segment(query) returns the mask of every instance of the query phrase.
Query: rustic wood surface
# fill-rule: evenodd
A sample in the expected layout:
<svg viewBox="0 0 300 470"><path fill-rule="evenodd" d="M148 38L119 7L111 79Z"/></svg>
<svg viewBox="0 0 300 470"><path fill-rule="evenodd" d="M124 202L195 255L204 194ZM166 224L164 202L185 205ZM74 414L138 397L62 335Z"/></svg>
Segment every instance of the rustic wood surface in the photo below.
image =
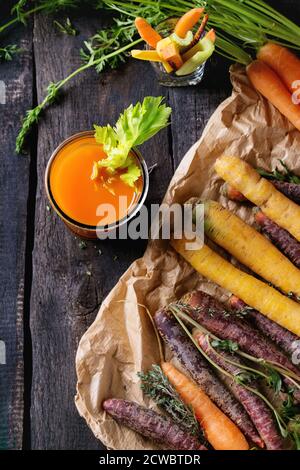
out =
<svg viewBox="0 0 300 470"><path fill-rule="evenodd" d="M37 15L26 28L19 26L0 40L3 44L18 42L25 52L14 62L0 65L0 79L6 83L6 104L0 104L1 128L0 173L0 340L5 341L7 352L7 365L0 364L0 448L65 449L102 449L101 445L78 414L74 404L76 378L74 367L75 354L81 336L93 321L102 301L132 261L143 254L146 241L118 241L88 242L83 250L78 239L65 229L64 225L48 207L43 184L45 167L51 153L60 142L75 132L92 128L93 124L113 122L124 108L147 95L164 95L173 110L171 126L142 147L142 151L149 165L158 164L151 175L147 204L161 201L174 170L188 149L199 137L208 119L219 103L230 94L228 62L216 56L208 66L203 84L195 88L169 89L158 86L152 67L145 63L132 61L116 71L108 71L98 75L92 70L78 76L65 90L60 102L48 110L30 142L30 155L18 158L14 153L14 141L21 117L25 111L42 98L48 82L59 80L81 63L78 53L84 39L95 33L103 23L103 14L85 12L80 15L73 13L74 23L81 33L75 38L59 34L53 25L53 18ZM299 19L300 8L298 0L288 0L283 4L278 1L273 3L295 19ZM0 6L0 19L7 15L12 2Z"/></svg>
<svg viewBox="0 0 300 470"><path fill-rule="evenodd" d="M30 173L32 169L30 155L19 158L14 153L14 144L17 128L26 109L32 106L33 96L33 65L31 49L32 45L32 28L30 24L27 29L21 28L7 34L2 40L4 44L17 42L25 51L12 63L0 64L0 78L2 94L0 109L0 217L0 340L5 343L6 351L6 364L0 364L0 448L18 448L22 447L24 402L23 398L24 386L23 336L28 324L28 310L30 291L30 245L26 245L27 235L30 231L27 223L31 210L33 200L28 201L30 191L29 186L31 179ZM10 6L8 1L0 10L2 18L8 17ZM29 276L25 280L25 268Z"/></svg>

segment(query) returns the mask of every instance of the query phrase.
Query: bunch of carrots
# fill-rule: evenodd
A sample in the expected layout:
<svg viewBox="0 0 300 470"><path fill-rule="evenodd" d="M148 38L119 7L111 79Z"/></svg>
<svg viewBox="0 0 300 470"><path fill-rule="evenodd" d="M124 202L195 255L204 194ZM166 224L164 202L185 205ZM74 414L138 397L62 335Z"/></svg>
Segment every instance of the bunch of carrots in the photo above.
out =
<svg viewBox="0 0 300 470"><path fill-rule="evenodd" d="M254 87L266 98L300 131L300 62L299 58L285 47L272 43L268 43L258 50L257 59L247 66L247 74Z"/></svg>
<svg viewBox="0 0 300 470"><path fill-rule="evenodd" d="M218 203L213 201L206 201L205 206L205 229L206 235L229 252L237 259L270 284L264 282L234 266L215 252L206 243L199 250L191 251L185 250L185 240L172 240L172 246L201 274L227 289L240 298L246 303L296 335L300 336L300 304L291 299L291 295L297 300L300 296L300 272L298 268L300 245L300 206L275 187L272 182L263 177L249 164L235 156L222 156L215 162L215 169L219 177L225 180L237 192L237 196L240 200L242 195L258 207L263 216L257 216L258 222L262 225L266 225L266 219L271 221L278 228L272 230L273 238L277 238L276 245L281 251L274 247L270 241L254 229ZM280 289L281 293L273 287ZM291 239L291 243L286 242Z"/></svg>
<svg viewBox="0 0 300 470"><path fill-rule="evenodd" d="M120 400L104 402L104 408L113 418L147 437L176 449L204 450L209 446L218 450L247 450L252 444L270 450L283 450L287 447L286 437L291 437L299 449L299 431L300 375L299 366L293 362L295 346L300 340L300 210L300 185L296 176L291 173L282 161L285 173L280 173L278 169L271 173L264 172L264 176L245 161L233 156L222 156L215 162L215 171L226 183L226 195L238 202L250 202L257 206L256 220L262 228L262 234L216 201L204 201L204 232L210 240L224 249L255 274L250 274L232 264L206 244L195 250L186 250L185 239L171 241L173 248L203 276L231 292L230 309L209 295L199 290L186 294L182 299L156 312L153 325L187 373L181 372L169 362L165 361L161 352L161 370L184 404L191 409L202 430L206 442L184 431L169 417L167 423L161 415L133 403ZM262 380L272 386L282 407L289 403L286 414L263 394L261 387ZM213 368L231 380L225 385L214 372ZM281 176L279 181L274 180L274 174ZM195 208L194 219L198 216ZM168 437L163 433L168 429Z"/></svg>

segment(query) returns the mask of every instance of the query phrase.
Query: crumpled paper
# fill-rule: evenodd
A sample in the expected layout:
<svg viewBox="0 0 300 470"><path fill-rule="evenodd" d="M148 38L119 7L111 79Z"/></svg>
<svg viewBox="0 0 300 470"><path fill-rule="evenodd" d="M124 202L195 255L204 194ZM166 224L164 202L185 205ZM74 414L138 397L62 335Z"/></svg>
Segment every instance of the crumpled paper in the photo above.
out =
<svg viewBox="0 0 300 470"><path fill-rule="evenodd" d="M145 307L153 314L161 307L190 290L198 287L222 300L226 300L229 293L195 273L164 241L150 241L143 257L132 264L102 304L96 319L81 339L76 358L76 367L78 380L75 400L78 411L98 438L110 449L150 450L160 448L131 430L119 425L102 410L101 403L106 398L113 397L129 399L151 407L155 406L141 392L137 372L148 370L152 364L159 363L157 340ZM185 155L172 179L164 199L165 204L182 203L193 197L217 200L249 223L254 223L251 208L228 200L220 194L220 189L224 182L219 179L213 168L215 160L223 154L236 155L248 161L255 167L262 167L268 170L275 168L281 158L293 170L300 175L300 133L270 104L253 89L242 66L231 66L232 95L220 105L210 119L200 139Z"/></svg>

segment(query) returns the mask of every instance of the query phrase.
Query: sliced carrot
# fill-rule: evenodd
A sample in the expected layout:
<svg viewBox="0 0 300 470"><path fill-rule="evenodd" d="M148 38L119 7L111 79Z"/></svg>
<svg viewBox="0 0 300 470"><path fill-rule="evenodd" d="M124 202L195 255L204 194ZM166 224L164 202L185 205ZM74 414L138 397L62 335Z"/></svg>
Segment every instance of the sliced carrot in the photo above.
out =
<svg viewBox="0 0 300 470"><path fill-rule="evenodd" d="M244 436L237 426L222 412L196 384L178 370L170 363L165 362L161 365L164 373L170 382L174 387L184 402L191 407L194 412L196 417L204 431L206 438L215 450L249 450L249 446Z"/></svg>
<svg viewBox="0 0 300 470"><path fill-rule="evenodd" d="M135 20L135 25L141 37L147 44L153 48L156 48L157 43L163 38L151 27L151 26L146 20L138 16Z"/></svg>
<svg viewBox="0 0 300 470"><path fill-rule="evenodd" d="M131 53L132 57L141 60L143 60L162 63L162 64L165 69L167 73L171 73L173 70L172 66L167 62L162 59L155 50L131 50Z"/></svg>
<svg viewBox="0 0 300 470"><path fill-rule="evenodd" d="M187 32L193 28L195 24L197 24L202 15L204 11L204 8L194 8L183 15L178 21L175 27L174 31L179 37L183 38L185 37Z"/></svg>
<svg viewBox="0 0 300 470"><path fill-rule="evenodd" d="M164 68L167 73L171 73L174 69L171 64L170 64L167 62L163 60L162 63L162 64Z"/></svg>
<svg viewBox="0 0 300 470"><path fill-rule="evenodd" d="M300 88L300 59L296 55L286 48L282 46L272 43L268 43L262 47L257 54L257 58L265 63L269 66L278 74L281 79L285 84L292 94L293 93Z"/></svg>
<svg viewBox="0 0 300 470"><path fill-rule="evenodd" d="M156 49L159 56L165 61L169 63L173 67L177 69L181 67L183 63L183 61L180 55L179 51L179 47L172 41L170 37L166 37L166 38L160 40L157 45Z"/></svg>
<svg viewBox="0 0 300 470"><path fill-rule="evenodd" d="M211 29L205 36L206 39L208 39L214 43L216 42L216 34L214 29Z"/></svg>
<svg viewBox="0 0 300 470"><path fill-rule="evenodd" d="M158 54L156 50L137 50L133 49L135 50L131 50L131 53L132 57L137 59L150 61L161 62L162 62L162 60L160 56Z"/></svg>
<svg viewBox="0 0 300 470"><path fill-rule="evenodd" d="M266 98L300 131L300 106L293 103L291 94L279 77L268 65L261 61L256 60L247 67L247 73L250 80L257 91L258 91Z"/></svg>

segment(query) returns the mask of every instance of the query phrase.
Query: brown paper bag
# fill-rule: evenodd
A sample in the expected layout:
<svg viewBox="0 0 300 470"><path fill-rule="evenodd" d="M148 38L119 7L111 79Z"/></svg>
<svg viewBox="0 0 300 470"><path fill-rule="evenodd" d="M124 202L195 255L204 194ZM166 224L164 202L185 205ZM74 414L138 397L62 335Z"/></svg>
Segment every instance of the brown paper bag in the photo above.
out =
<svg viewBox="0 0 300 470"><path fill-rule="evenodd" d="M226 300L228 293L197 274L162 241L151 241L142 259L135 261L125 273L103 303L95 321L82 338L79 345L76 360L78 381L75 402L81 416L85 418L96 437L111 449L150 450L159 447L127 428L120 426L102 411L101 402L108 397L126 398L147 406L153 406L141 391L137 372L146 370L159 361L157 342L151 323L146 314L145 307L153 314L158 309L193 288L198 287L222 300ZM231 66L233 94L221 104L210 119L200 139L185 155L172 179L164 200L168 205L175 202L183 203L192 197L217 200L248 222L253 223L251 208L234 203L220 195L220 187L224 184L216 175L213 168L215 160L223 154L236 155L248 161L255 167L262 167L269 170L275 168L279 159L283 159L295 173L300 174L300 133L271 105L257 93L250 84L242 66Z"/></svg>

